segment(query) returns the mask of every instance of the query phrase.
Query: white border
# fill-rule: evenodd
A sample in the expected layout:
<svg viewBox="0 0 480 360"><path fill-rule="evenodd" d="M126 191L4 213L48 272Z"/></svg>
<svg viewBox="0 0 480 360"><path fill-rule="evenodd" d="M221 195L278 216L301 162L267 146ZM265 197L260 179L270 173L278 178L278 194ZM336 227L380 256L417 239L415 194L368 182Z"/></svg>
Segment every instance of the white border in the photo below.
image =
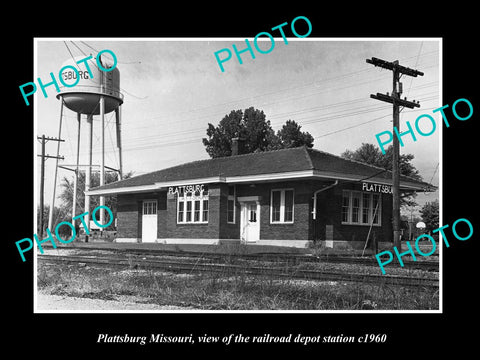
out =
<svg viewBox="0 0 480 360"><path fill-rule="evenodd" d="M345 313L352 314L361 313L366 314L389 313L399 314L414 313L443 313L443 243L439 248L440 269L439 274L439 309L435 310L319 310L204 310L80 310L37 310L37 264L36 251L34 251L33 261L34 271L33 287L34 305L33 313L226 313L230 314L235 313L296 313L303 313L307 314L318 313ZM62 37L34 37L33 42L34 64L34 79L38 77L38 71L37 64L38 60L37 45L38 41L62 41L66 40L81 41L108 41L112 42L119 41L190 41L243 41L247 39L253 41L254 37L198 38L122 38ZM384 37L332 37L328 38L316 37L294 38L287 37L288 41L320 41L324 42L335 41L368 41L372 42L379 41L437 41L439 48L439 107L443 105L443 37L412 37L408 38ZM37 92L33 95L34 103L34 139L33 165L34 181L34 217L33 221L35 234L37 227L37 208L38 190L37 181L38 158L36 154L36 143L38 118L37 109ZM442 208L443 200L442 192L443 186L443 158L442 154L443 142L443 126L440 126L439 145L439 218L440 226L443 226L443 212ZM284 39L281 37L274 37L275 41ZM263 41L270 41L270 39L257 39Z"/></svg>

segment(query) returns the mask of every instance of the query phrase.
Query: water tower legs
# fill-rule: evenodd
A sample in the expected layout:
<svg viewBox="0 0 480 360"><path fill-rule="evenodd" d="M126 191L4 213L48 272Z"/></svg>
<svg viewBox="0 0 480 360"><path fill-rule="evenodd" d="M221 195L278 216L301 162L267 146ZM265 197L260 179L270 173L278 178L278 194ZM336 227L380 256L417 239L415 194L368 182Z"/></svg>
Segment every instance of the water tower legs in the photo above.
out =
<svg viewBox="0 0 480 360"><path fill-rule="evenodd" d="M57 147L56 162L54 174L53 190L50 204L49 217L48 225L48 229L52 229L53 227L53 215L55 203L56 181L57 179L58 163L60 147L60 141L58 141ZM61 139L62 117L63 119L63 108L64 104L63 97L60 97L61 102L59 126L58 139Z"/></svg>
<svg viewBox="0 0 480 360"><path fill-rule="evenodd" d="M91 179L92 157L92 150L93 128L93 115L87 115L88 134L87 141L88 139L87 145L89 153L88 158L88 165L86 170L85 179L85 191L89 191L91 184ZM87 228L85 233L90 233L90 196L85 194L85 212L87 213L85 216L85 221ZM88 241L88 234L85 240Z"/></svg>
<svg viewBox="0 0 480 360"><path fill-rule="evenodd" d="M76 208L77 190L78 182L79 168L79 164L80 142L81 120L81 114L77 113L78 128L77 137L77 145L76 162L74 180L73 194L72 203L72 224L75 228L75 224L77 222L73 219L76 215Z"/></svg>
<svg viewBox="0 0 480 360"><path fill-rule="evenodd" d="M105 183L105 101L104 96L100 96L100 105L101 127L101 153L100 176L100 186L103 186ZM100 208L100 224L105 224L105 212L104 208ZM100 196L100 206L105 206L105 196ZM99 230L103 232L104 228L103 227Z"/></svg>
<svg viewBox="0 0 480 360"><path fill-rule="evenodd" d="M123 176L122 163L122 156L121 135L121 106L119 106L115 109L116 119L116 130L117 146L119 153L119 180L122 180Z"/></svg>

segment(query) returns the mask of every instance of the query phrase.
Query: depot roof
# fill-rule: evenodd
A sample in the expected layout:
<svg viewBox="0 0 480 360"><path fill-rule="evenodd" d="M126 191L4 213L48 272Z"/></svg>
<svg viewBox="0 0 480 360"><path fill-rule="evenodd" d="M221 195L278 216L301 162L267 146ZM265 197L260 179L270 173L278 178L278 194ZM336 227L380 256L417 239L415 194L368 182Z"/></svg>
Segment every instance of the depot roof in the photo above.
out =
<svg viewBox="0 0 480 360"><path fill-rule="evenodd" d="M105 195L125 193L145 192L166 189L171 186L178 186L203 183L235 183L268 182L301 179L317 179L373 182L388 185L392 185L392 176L391 172L381 168L367 164L342 158L332 154L303 146L301 147L216 158L191 162L122 180L92 189L85 194L90 195ZM402 190L418 191L435 188L429 184L404 175L400 177L400 185Z"/></svg>

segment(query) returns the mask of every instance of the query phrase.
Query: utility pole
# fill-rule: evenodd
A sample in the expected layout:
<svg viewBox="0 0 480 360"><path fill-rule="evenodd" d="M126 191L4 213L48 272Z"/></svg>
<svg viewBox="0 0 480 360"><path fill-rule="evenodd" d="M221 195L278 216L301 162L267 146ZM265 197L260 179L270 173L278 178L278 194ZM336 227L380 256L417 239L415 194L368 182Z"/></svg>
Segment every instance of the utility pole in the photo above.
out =
<svg viewBox="0 0 480 360"><path fill-rule="evenodd" d="M37 136L37 139L41 141L42 148L41 155L36 155L41 157L41 168L40 191L40 239L43 239L43 224L44 202L44 183L45 163L45 159L48 158L64 159L64 156L52 156L45 153L45 145L47 141L54 141L63 142L65 141L60 139L47 137L43 134L41 137ZM53 213L53 208L49 210Z"/></svg>
<svg viewBox="0 0 480 360"><path fill-rule="evenodd" d="M391 62L373 57L370 59L365 59L367 63L393 71L393 87L391 95L378 93L375 95L371 93L370 97L377 100L388 102L393 104L393 133L398 136L393 136L392 182L393 190L393 224L394 246L401 252L400 229L400 162L399 164L400 154L399 137L400 131L399 120L400 106L409 108L420 107L419 101L407 101L406 97L403 99L399 98L402 92L402 83L399 82L401 75L406 75L414 77L423 76L423 72L419 71L399 65L398 60Z"/></svg>

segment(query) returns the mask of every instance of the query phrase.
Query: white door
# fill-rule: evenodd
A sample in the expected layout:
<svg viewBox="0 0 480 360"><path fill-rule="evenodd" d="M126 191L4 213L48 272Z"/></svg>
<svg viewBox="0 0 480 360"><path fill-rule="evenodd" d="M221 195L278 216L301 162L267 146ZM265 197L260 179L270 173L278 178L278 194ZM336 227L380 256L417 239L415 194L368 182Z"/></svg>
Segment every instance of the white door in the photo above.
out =
<svg viewBox="0 0 480 360"><path fill-rule="evenodd" d="M241 240L245 242L255 242L259 240L260 234L260 213L259 204L255 202L246 202L241 204Z"/></svg>
<svg viewBox="0 0 480 360"><path fill-rule="evenodd" d="M157 238L157 200L144 200L143 203L142 226L142 242L155 242Z"/></svg>

